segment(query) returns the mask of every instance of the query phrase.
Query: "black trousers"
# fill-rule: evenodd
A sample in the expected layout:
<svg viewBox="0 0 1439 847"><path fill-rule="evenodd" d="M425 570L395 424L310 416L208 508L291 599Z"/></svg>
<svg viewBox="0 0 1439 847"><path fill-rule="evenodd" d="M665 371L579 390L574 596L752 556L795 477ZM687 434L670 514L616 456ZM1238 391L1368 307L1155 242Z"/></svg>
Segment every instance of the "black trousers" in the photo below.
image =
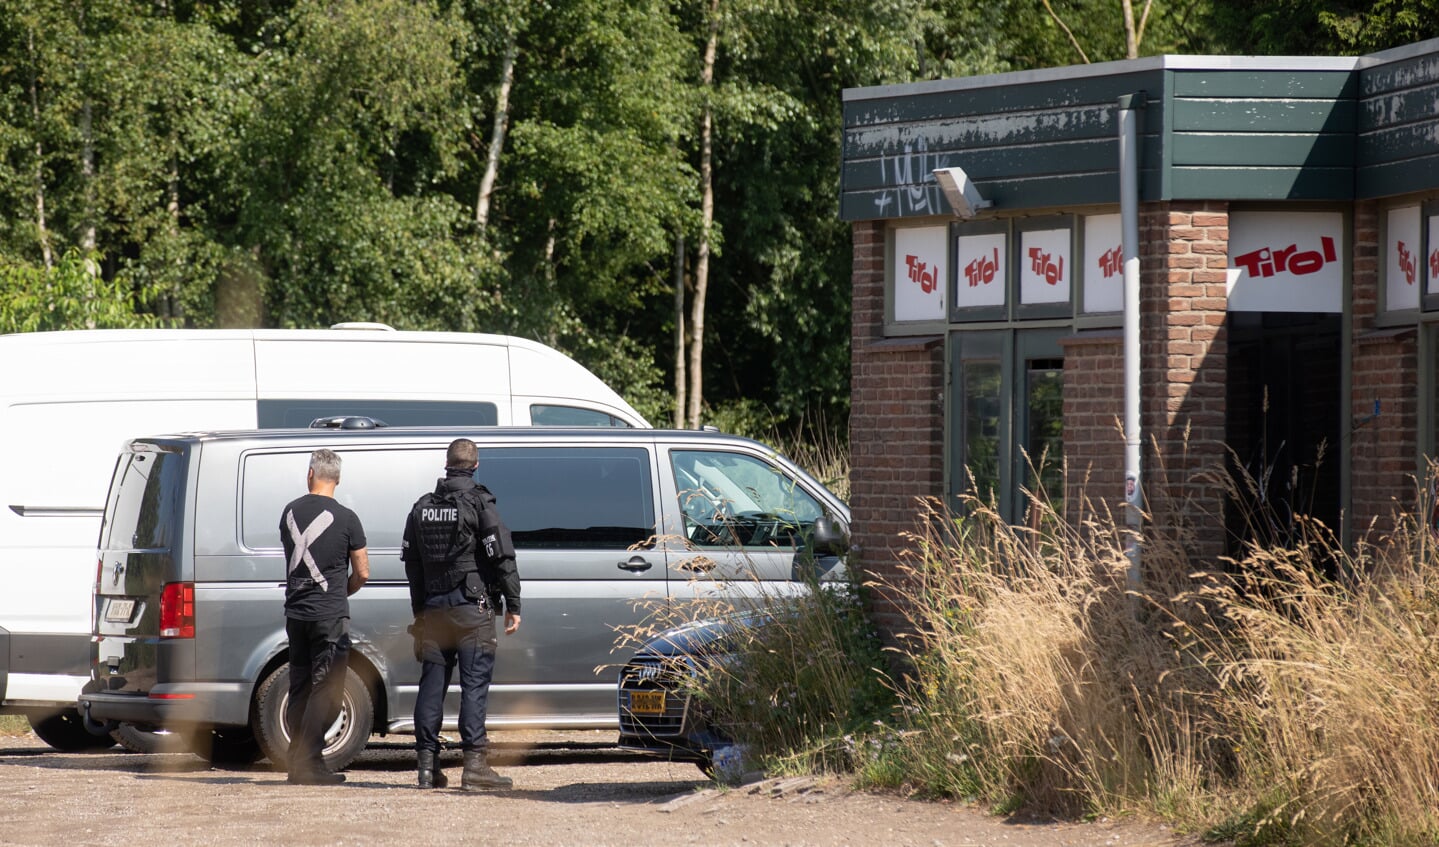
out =
<svg viewBox="0 0 1439 847"><path fill-rule="evenodd" d="M350 643L348 632L349 617L314 621L287 619L286 630L289 641L289 696L285 716L291 739L288 758L290 773L313 773L326 770L321 756L325 733L338 717L346 678Z"/></svg>
<svg viewBox="0 0 1439 847"><path fill-rule="evenodd" d="M455 668L459 668L461 689L459 727L464 751L483 751L487 749L486 719L487 699L495 661L497 638L493 611L466 597L462 587L449 592L428 597L421 615L422 638L421 643L422 668L415 708L416 750L438 752L444 712L444 702Z"/></svg>

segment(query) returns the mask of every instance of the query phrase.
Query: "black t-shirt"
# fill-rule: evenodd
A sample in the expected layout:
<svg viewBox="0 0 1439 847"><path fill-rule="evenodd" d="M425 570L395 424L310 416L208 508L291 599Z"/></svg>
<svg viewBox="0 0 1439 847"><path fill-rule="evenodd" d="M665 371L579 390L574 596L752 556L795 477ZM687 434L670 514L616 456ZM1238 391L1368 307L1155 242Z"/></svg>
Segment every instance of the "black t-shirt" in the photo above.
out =
<svg viewBox="0 0 1439 847"><path fill-rule="evenodd" d="M282 513L279 528L286 558L287 580L285 611L288 618L299 620L324 620L348 616L347 588L349 573L349 556L352 551L366 547L366 540L358 515L332 498L314 494L306 494L287 505Z"/></svg>

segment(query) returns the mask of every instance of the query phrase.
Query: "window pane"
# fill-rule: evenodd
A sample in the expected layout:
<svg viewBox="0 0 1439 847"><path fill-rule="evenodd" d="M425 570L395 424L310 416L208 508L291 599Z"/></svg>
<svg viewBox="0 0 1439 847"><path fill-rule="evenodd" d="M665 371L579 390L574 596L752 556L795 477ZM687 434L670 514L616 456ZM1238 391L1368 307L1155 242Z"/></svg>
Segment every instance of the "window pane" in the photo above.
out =
<svg viewBox="0 0 1439 847"><path fill-rule="evenodd" d="M354 511L361 520L369 550L399 549L405 520L416 498L433 488L443 473L445 450L441 448L425 450L338 450L341 461L341 477L334 496L339 502ZM278 453L257 453L246 456L243 469L242 538L245 547L257 550L280 548L279 527L283 506L306 492L306 475L311 453L307 450Z"/></svg>
<svg viewBox="0 0 1439 847"><path fill-rule="evenodd" d="M414 400L339 399L333 400L283 400L272 399L258 401L258 428L304 428L317 418L339 416L367 416L382 421L389 426L494 426L498 421L496 404L488 402L449 402Z"/></svg>
<svg viewBox="0 0 1439 847"><path fill-rule="evenodd" d="M477 479L497 496L499 512L511 531L517 548L566 549L622 549L648 544L657 531L649 454L644 448L516 448L481 449Z"/></svg>
<svg viewBox="0 0 1439 847"><path fill-rule="evenodd" d="M1042 489L1058 512L1062 515L1063 497L1063 367L1062 360L1030 360L1027 364L1027 429L1025 444L1029 463L1040 473L1037 481L1031 476L1027 483L1033 492Z"/></svg>
<svg viewBox="0 0 1439 847"><path fill-rule="evenodd" d="M538 426L586 426L609 427L626 427L630 425L602 411L577 407L535 404L530 406L531 424Z"/></svg>
<svg viewBox="0 0 1439 847"><path fill-rule="evenodd" d="M1000 483L1000 460L999 456L1001 420L1001 367L999 362L967 360L963 365L963 402L965 446L965 463L973 479L973 493L986 502L996 497Z"/></svg>
<svg viewBox="0 0 1439 847"><path fill-rule="evenodd" d="M727 547L732 546L802 548L804 537L822 513L821 505L791 477L778 467L744 454L713 451L673 451L671 458L688 539L695 545L705 547Z"/></svg>
<svg viewBox="0 0 1439 847"><path fill-rule="evenodd" d="M118 485L107 516L107 548L143 550L168 549L171 544L177 504L183 501L184 477L184 458L173 453L133 453L123 457L116 477Z"/></svg>

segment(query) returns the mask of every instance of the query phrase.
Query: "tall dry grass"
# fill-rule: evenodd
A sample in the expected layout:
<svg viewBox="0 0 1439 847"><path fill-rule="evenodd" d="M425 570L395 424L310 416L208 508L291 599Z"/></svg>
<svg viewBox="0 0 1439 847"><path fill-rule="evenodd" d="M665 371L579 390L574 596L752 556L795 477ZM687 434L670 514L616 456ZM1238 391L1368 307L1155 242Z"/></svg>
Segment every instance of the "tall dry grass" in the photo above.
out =
<svg viewBox="0 0 1439 847"><path fill-rule="evenodd" d="M1081 815L1142 813L1246 843L1361 844L1433 844L1439 836L1439 587L1432 532L1410 516L1387 535L1346 550L1325 527L1299 519L1282 546L1251 547L1233 561L1188 562L1182 526L1165 538L1146 528L1144 581L1136 588L1127 585L1126 530L1099 508L1082 526L1069 526L1038 497L1030 526L1010 526L986 503L970 500L960 516L927 501L901 579L888 588L901 592L915 612L908 643L912 673L903 691L905 717L884 753L865 767L866 779L919 791L979 798L1002 809L1025 806Z"/></svg>

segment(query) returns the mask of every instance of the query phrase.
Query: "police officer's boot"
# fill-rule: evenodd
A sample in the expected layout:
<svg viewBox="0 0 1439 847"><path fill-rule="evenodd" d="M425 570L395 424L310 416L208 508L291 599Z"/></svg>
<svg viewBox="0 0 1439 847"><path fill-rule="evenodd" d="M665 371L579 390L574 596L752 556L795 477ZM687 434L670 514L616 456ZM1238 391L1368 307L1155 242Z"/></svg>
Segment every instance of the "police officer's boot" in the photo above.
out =
<svg viewBox="0 0 1439 847"><path fill-rule="evenodd" d="M443 788L448 787L448 780L439 766L439 755L433 751L418 751L418 785L420 789Z"/></svg>
<svg viewBox="0 0 1439 847"><path fill-rule="evenodd" d="M514 785L512 780L499 774L488 765L486 754L483 750L464 751L464 768L462 776L462 788L467 791L509 789Z"/></svg>

